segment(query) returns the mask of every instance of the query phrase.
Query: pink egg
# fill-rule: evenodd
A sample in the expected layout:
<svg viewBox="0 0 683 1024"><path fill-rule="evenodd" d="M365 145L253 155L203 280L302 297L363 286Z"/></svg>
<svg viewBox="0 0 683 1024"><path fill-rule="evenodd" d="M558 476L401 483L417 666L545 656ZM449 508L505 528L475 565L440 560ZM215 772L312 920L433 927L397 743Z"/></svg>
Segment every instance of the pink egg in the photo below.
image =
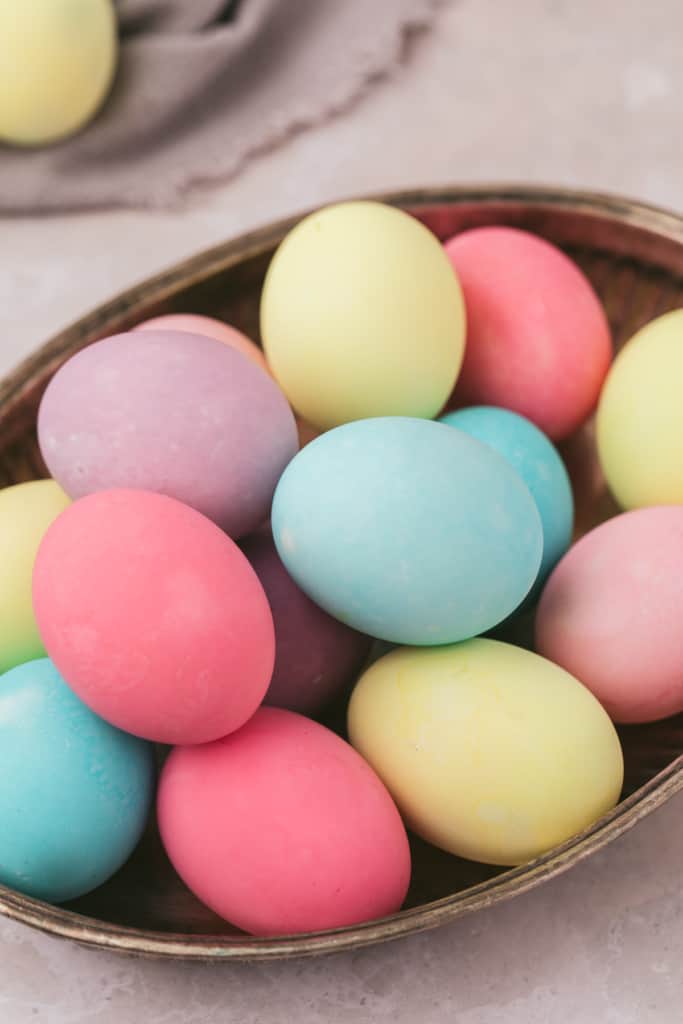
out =
<svg viewBox="0 0 683 1024"><path fill-rule="evenodd" d="M243 354L266 372L270 373L263 351L242 332L230 325L212 317L199 314L169 314L153 318L136 325L134 331L177 331L211 337L228 345Z"/></svg>
<svg viewBox="0 0 683 1024"><path fill-rule="evenodd" d="M547 582L536 616L536 644L538 652L568 670L590 689L616 722L644 722L660 719L683 710L683 505L639 509L614 517L585 535L562 559Z"/></svg>
<svg viewBox="0 0 683 1024"><path fill-rule="evenodd" d="M406 834L397 810L382 782L354 749L325 727L289 711L263 707L242 729L219 741L198 747L180 747L172 751L162 771L158 795L158 823L163 843L176 870L194 894L215 912L247 932L265 936L335 928L377 918L398 911L405 897L410 875L410 856Z"/></svg>
<svg viewBox="0 0 683 1024"><path fill-rule="evenodd" d="M167 494L202 512L235 538L253 531L267 519L274 490L282 471L299 448L293 414L282 392L269 376L231 348L205 336L176 332L147 331L113 336L92 344L69 359L52 378L42 399L38 417L39 446L50 472L72 499L110 488L136 488Z"/></svg>
<svg viewBox="0 0 683 1024"><path fill-rule="evenodd" d="M111 490L75 501L49 528L38 551L33 578L33 603L40 634L48 653L69 686L93 710L110 723L136 735L163 743L199 743L219 738L243 725L260 704L270 681L274 660L274 633L271 613L262 586L242 552L217 526L192 509L168 497L143 491Z"/></svg>
<svg viewBox="0 0 683 1024"><path fill-rule="evenodd" d="M369 651L370 639L328 615L304 594L284 568L269 530L254 535L242 542L242 549L257 574L267 596L273 616L276 640L275 668L264 703L308 714L315 714L355 681Z"/></svg>
<svg viewBox="0 0 683 1024"><path fill-rule="evenodd" d="M511 227L482 227L463 232L447 242L445 248L463 288L467 317L467 339L465 357L452 402L458 405L484 404L502 406L527 417L555 441L572 433L593 411L612 356L611 338L605 313L587 278L562 251L539 237Z"/></svg>

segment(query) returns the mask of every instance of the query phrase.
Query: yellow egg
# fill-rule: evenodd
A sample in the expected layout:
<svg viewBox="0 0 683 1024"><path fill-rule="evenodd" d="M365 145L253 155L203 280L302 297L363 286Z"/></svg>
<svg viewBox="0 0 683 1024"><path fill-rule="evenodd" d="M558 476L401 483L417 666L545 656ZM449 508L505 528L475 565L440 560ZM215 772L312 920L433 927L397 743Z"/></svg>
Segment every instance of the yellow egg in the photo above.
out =
<svg viewBox="0 0 683 1024"><path fill-rule="evenodd" d="M0 140L18 145L39 145L55 141L79 130L97 111L108 92L113 78L117 55L116 20L112 0L0 0Z"/></svg>
<svg viewBox="0 0 683 1024"><path fill-rule="evenodd" d="M532 652L490 639L477 639L438 648L401 648L383 657L364 673L353 692L348 714L350 741L384 781L410 828L427 841L454 854L491 864L514 865L534 858L587 827L618 801L623 779L623 758L617 734L605 711L588 690L564 670Z"/></svg>
<svg viewBox="0 0 683 1024"><path fill-rule="evenodd" d="M618 355L608 374L599 403L597 419L597 443L601 465L611 491L623 509L654 505L683 503L683 404L681 385L683 378L683 309L678 309L654 320L637 332Z"/></svg>
<svg viewBox="0 0 683 1024"><path fill-rule="evenodd" d="M261 332L268 361L277 380L299 414L316 427L324 430L349 421L377 416L398 415L431 418L437 415L452 391L464 354L465 318L461 287L441 244L431 232L410 215L381 203L357 201L327 207L303 219L285 238L271 262L264 285L261 307Z"/></svg>
<svg viewBox="0 0 683 1024"><path fill-rule="evenodd" d="M0 636L0 673L22 663L43 656L45 652L37 629L32 606L32 571L38 547L49 525L70 503L68 497L54 480L41 480L16 485L0 490Z"/></svg>

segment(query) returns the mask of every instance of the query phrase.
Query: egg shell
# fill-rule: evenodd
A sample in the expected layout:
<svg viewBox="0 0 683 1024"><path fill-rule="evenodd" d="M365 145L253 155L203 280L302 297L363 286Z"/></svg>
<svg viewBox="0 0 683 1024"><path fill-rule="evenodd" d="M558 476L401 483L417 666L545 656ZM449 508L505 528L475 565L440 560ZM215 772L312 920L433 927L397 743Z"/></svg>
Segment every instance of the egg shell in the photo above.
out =
<svg viewBox="0 0 683 1024"><path fill-rule="evenodd" d="M384 781L410 829L429 842L456 855L486 863L512 865L528 862L590 825L618 801L623 779L623 758L617 734L605 711L585 687L562 669L535 654L504 643L478 638L461 644L429 649L402 648L385 656L364 673L353 692L348 712L349 739Z"/></svg>
<svg viewBox="0 0 683 1024"><path fill-rule="evenodd" d="M446 243L446 251L462 285L467 313L467 343L464 362L453 399L456 405L486 404L506 407L530 419L553 440L563 439L579 427L594 409L612 356L610 332L605 313L586 276L562 251L540 237L511 227L482 227L463 232Z"/></svg>
<svg viewBox="0 0 683 1024"><path fill-rule="evenodd" d="M683 402L681 398L681 382L683 378L683 309L678 309L655 319L637 332L618 355L607 377L600 401L597 418L597 442L600 461L610 489L620 506L627 509L652 505L683 503Z"/></svg>
<svg viewBox="0 0 683 1024"><path fill-rule="evenodd" d="M398 643L437 644L459 640L491 628L517 607L535 580L541 560L542 536L540 517L528 488L500 454L447 425L417 419L394 417L360 421L329 431L300 452L281 477L272 506L273 537L286 568L305 592L334 617L371 636Z"/></svg>
<svg viewBox="0 0 683 1024"><path fill-rule="evenodd" d="M357 201L326 207L303 219L284 239L272 260L265 279L261 305L261 332L268 362L295 410L313 425L322 429L370 416L401 415L431 417L437 414L450 394L462 361L464 342L464 311L460 286L436 238L423 225L403 211L375 202Z"/></svg>
<svg viewBox="0 0 683 1024"><path fill-rule="evenodd" d="M34 561L40 543L49 525L70 503L68 497L54 480L40 480L18 484L0 490L0 672L4 672L18 664L38 658L45 653L33 612L31 583Z"/></svg>
<svg viewBox="0 0 683 1024"><path fill-rule="evenodd" d="M153 318L139 324L132 330L170 330L203 335L225 343L241 353L270 375L270 370L262 349L241 332L232 326L214 318L198 314L169 314ZM299 441L299 448L303 447L319 434L319 431L300 417L295 417Z"/></svg>
<svg viewBox="0 0 683 1024"><path fill-rule="evenodd" d="M660 719L683 711L683 506L664 506L631 511L611 519L588 533L566 554L549 579L539 605L536 622L536 644L539 651L580 678L617 722L642 722Z"/></svg>
<svg viewBox="0 0 683 1024"><path fill-rule="evenodd" d="M110 0L25 0L22 3L0 3L0 139L13 144L31 146L53 142L77 131L94 116L110 89L117 60L117 32L114 8Z"/></svg>
<svg viewBox="0 0 683 1024"><path fill-rule="evenodd" d="M271 613L262 586L239 548L208 519L173 499L148 492L119 490L93 494L72 504L49 528L40 546L34 568L33 597L36 619L45 647L69 685L88 706L111 723L134 734L163 743L199 743L218 738L241 726L259 706L270 681L274 660L274 633Z"/></svg>
<svg viewBox="0 0 683 1024"><path fill-rule="evenodd" d="M243 333L234 327L215 318L199 314L168 314L152 318L135 326L134 331L176 331L209 337L222 342L244 355L265 372L269 370L263 351Z"/></svg>
<svg viewBox="0 0 683 1024"><path fill-rule="evenodd" d="M573 526L573 496L568 474L558 451L545 435L530 421L508 410L490 406L476 406L445 414L441 421L475 438L498 452L519 474L529 489L538 509L543 529L543 555L537 579L527 599L532 601L537 597L549 573L570 545Z"/></svg>
<svg viewBox="0 0 683 1024"><path fill-rule="evenodd" d="M38 429L41 451L51 473L73 499L111 488L135 488L167 494L199 510L236 538L254 530L267 518L276 481L298 447L296 427L289 405L273 380L232 348L207 337L180 332L137 331L106 338L78 352L59 369L48 386L39 408Z"/></svg>
<svg viewBox="0 0 683 1024"><path fill-rule="evenodd" d="M104 883L128 858L142 835L154 795L155 770L152 746L112 727L89 710L65 683L50 660L45 658L19 665L0 677L0 882L29 895L55 903L76 898Z"/></svg>
<svg viewBox="0 0 683 1024"><path fill-rule="evenodd" d="M368 654L371 642L369 638L343 624L326 613L308 598L289 575L278 554L269 529L246 539L241 546L264 589L273 615L276 643L275 664L271 681L264 703L311 715L317 713L354 682Z"/></svg>
<svg viewBox="0 0 683 1024"><path fill-rule="evenodd" d="M263 707L241 730L215 743L174 749L163 767L158 794L158 822L163 843L176 870L195 895L214 911L243 930L259 935L289 934L345 926L397 912L405 898L410 876L410 856L406 834L397 810L382 783L358 754L330 730L291 711Z"/></svg>

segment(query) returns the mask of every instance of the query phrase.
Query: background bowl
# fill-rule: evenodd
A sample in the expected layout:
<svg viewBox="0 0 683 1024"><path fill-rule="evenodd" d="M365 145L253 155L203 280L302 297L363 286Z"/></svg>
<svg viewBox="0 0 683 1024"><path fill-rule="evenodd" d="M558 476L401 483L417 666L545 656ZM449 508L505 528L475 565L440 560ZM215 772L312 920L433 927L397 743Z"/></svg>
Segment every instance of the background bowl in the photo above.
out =
<svg viewBox="0 0 683 1024"><path fill-rule="evenodd" d="M0 913L34 927L92 946L142 955L192 959L247 960L293 957L353 948L427 929L521 893L560 873L610 842L683 787L683 715L662 722L619 729L625 753L626 777L621 803L589 829L531 863L510 870L463 861L412 839L414 873L405 909L390 918L328 932L271 939L243 935L199 904L170 869L153 822L133 857L108 884L69 905L54 907L0 886ZM375 197L409 210L444 239L465 228L486 224L511 224L533 231L562 247L586 272L604 303L618 348L642 323L683 304L683 218L649 206L612 197L554 189L494 186L430 190ZM38 403L50 376L73 352L103 336L126 330L146 318L170 312L197 312L221 317L258 340L258 303L264 273L275 247L298 217L265 228L205 252L129 290L100 307L51 340L0 383L0 487L47 475L37 448L35 422ZM608 495L596 461L592 423L561 446L576 490L577 536L617 511Z"/></svg>

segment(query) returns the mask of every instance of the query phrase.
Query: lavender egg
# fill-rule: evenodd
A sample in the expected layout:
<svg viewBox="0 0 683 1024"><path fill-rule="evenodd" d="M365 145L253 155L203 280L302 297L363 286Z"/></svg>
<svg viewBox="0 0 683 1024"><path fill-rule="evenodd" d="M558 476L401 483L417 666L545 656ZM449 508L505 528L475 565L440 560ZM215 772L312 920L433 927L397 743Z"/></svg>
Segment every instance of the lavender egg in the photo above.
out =
<svg viewBox="0 0 683 1024"><path fill-rule="evenodd" d="M274 672L264 703L310 715L317 713L355 682L369 652L371 639L331 617L308 598L292 579L281 561L269 530L263 530L242 542L242 549L259 578L270 604L276 635L276 654Z"/></svg>
<svg viewBox="0 0 683 1024"><path fill-rule="evenodd" d="M150 331L115 335L92 344L69 359L53 377L43 397L37 419L40 449L50 472L72 499L111 488L145 489L177 498L207 516L234 538L251 532L267 519L274 489L284 468L298 449L296 423L287 401L270 376L233 349L212 338L182 332Z"/></svg>

